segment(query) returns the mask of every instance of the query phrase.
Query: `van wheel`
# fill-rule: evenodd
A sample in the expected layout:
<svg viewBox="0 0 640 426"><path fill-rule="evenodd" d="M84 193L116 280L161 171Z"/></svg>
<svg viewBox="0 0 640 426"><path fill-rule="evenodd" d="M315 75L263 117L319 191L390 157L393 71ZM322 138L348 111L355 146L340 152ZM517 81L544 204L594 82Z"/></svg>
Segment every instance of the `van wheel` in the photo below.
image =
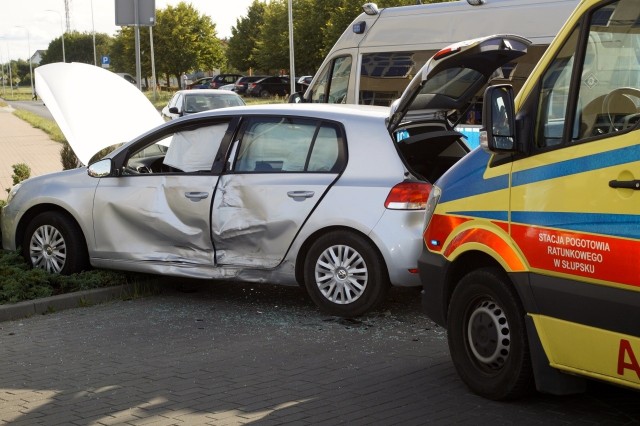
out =
<svg viewBox="0 0 640 426"><path fill-rule="evenodd" d="M304 279L306 288L312 300L324 311L330 314L343 317L354 317L362 314L373 308L381 302L385 296L389 287L389 283L383 259L376 249L366 240L362 237L352 233L343 231L333 231L319 238L311 247L306 257L304 265Z"/></svg>
<svg viewBox="0 0 640 426"><path fill-rule="evenodd" d="M22 245L22 255L35 268L39 268L51 273L70 274L82 271L88 264L88 258L85 241L81 231L74 221L59 212L45 212L36 216L27 226Z"/></svg>
<svg viewBox="0 0 640 426"><path fill-rule="evenodd" d="M515 399L528 393L533 387L533 377L525 325L525 315L510 281L500 270L493 268L483 268L471 272L462 278L454 291L449 305L447 322L449 347L454 365L465 384L474 392L486 398L497 400Z"/></svg>

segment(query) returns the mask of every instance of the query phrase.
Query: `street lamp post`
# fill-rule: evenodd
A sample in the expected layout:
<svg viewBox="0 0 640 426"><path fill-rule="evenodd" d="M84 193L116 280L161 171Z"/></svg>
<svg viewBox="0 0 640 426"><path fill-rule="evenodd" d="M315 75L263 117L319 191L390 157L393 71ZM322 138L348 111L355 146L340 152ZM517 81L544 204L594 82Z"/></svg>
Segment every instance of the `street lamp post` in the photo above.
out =
<svg viewBox="0 0 640 426"><path fill-rule="evenodd" d="M62 52L63 60L66 64L65 46L64 39L64 34L65 32L63 28L62 20L62 16L60 12L53 10L49 10L49 9L45 11L57 13L59 15L61 28Z"/></svg>
<svg viewBox="0 0 640 426"><path fill-rule="evenodd" d="M21 26L17 26L18 28L22 28L26 30L27 34L28 48L28 57L30 73L30 77L31 89L32 99L34 98L35 93L33 77L32 63L31 59L30 40L30 33L27 27Z"/></svg>

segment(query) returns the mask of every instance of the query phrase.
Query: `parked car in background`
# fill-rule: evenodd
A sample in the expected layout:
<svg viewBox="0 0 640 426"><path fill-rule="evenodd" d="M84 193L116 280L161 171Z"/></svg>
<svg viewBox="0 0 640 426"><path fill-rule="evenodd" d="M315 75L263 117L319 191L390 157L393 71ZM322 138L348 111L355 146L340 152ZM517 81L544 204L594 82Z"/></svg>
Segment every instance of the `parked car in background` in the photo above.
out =
<svg viewBox="0 0 640 426"><path fill-rule="evenodd" d="M195 89L189 90L177 91L166 106L162 110L163 117L170 119L174 119L185 115L208 110L234 106L240 106L245 105L244 100L238 95L232 92L215 89Z"/></svg>
<svg viewBox="0 0 640 426"><path fill-rule="evenodd" d="M204 77L198 79L192 83L191 84L187 84L186 88L187 90L196 89L205 89L210 88L210 84L213 78L214 77Z"/></svg>
<svg viewBox="0 0 640 426"><path fill-rule="evenodd" d="M150 116L149 130L90 166L29 179L12 188L0 219L3 247L8 250L22 249L22 254L33 266L60 273L73 273L90 266L187 277L303 285L316 304L331 314L353 318L373 308L382 301L390 285L419 286L417 262L421 247L425 208L433 183L470 150L451 125L467 109L496 69L526 52L527 41L516 36L498 36L455 45L432 58L393 107L315 104L278 104L220 109L191 115L156 127L157 114ZM76 138L75 132L108 134L119 130L117 126L105 126L103 115L87 114L84 99L68 89L77 80L69 73L48 71L88 65L55 63L37 67L36 78L50 107L74 150L78 147L100 149L92 137ZM131 97L110 99L109 91L95 90L102 104L115 108L123 103L144 110L149 108L149 99L130 89Z"/></svg>
<svg viewBox="0 0 640 426"><path fill-rule="evenodd" d="M127 73L115 73L119 76L123 78L130 83L136 86L137 86L137 82L135 78L131 74ZM146 90L146 86L143 81L142 83L141 81L141 86L143 90Z"/></svg>
<svg viewBox="0 0 640 426"><path fill-rule="evenodd" d="M269 76L258 75L256 76L245 76L241 77L235 82L234 87L234 91L239 94L245 94L247 90L248 84L255 82Z"/></svg>
<svg viewBox="0 0 640 426"><path fill-rule="evenodd" d="M290 85L289 78L273 76L271 77L267 77L248 84L246 94L252 96L265 98L275 96L287 96L290 91Z"/></svg>
<svg viewBox="0 0 640 426"><path fill-rule="evenodd" d="M218 90L234 91L235 84L229 84L222 86L217 89Z"/></svg>
<svg viewBox="0 0 640 426"><path fill-rule="evenodd" d="M220 74L212 78L210 84L210 88L216 89L224 85L236 83L237 79L242 77L242 75L236 74Z"/></svg>
<svg viewBox="0 0 640 426"><path fill-rule="evenodd" d="M309 75L307 76L303 76L299 78L296 82L296 91L302 92L306 91L306 90L313 79L313 75Z"/></svg>

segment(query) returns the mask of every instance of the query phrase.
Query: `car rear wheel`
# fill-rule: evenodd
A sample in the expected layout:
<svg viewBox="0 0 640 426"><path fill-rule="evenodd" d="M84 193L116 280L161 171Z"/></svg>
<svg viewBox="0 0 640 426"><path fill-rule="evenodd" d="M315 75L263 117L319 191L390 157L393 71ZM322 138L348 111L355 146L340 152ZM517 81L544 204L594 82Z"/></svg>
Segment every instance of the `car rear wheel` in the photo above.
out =
<svg viewBox="0 0 640 426"><path fill-rule="evenodd" d="M449 347L454 364L461 378L470 389L481 396L496 400L514 399L522 396L532 389L533 377L525 324L525 315L514 289L507 277L500 271L494 268L483 268L469 273L461 279L453 293L448 310L447 322Z"/></svg>
<svg viewBox="0 0 640 426"><path fill-rule="evenodd" d="M312 246L307 254L304 266L305 285L310 297L322 310L333 315L345 317L354 317L360 315L373 308L381 302L385 296L389 287L389 283L383 259L376 249L364 238L353 233L342 231L333 231L319 238Z"/></svg>
<svg viewBox="0 0 640 426"><path fill-rule="evenodd" d="M75 222L66 215L56 212L45 212L36 216L27 226L22 247L23 255L32 266L52 273L69 274L80 272L88 266L88 256L86 250L86 244L81 231Z"/></svg>
<svg viewBox="0 0 640 426"><path fill-rule="evenodd" d="M266 90L261 90L260 93L260 97L263 98L268 98L272 95Z"/></svg>

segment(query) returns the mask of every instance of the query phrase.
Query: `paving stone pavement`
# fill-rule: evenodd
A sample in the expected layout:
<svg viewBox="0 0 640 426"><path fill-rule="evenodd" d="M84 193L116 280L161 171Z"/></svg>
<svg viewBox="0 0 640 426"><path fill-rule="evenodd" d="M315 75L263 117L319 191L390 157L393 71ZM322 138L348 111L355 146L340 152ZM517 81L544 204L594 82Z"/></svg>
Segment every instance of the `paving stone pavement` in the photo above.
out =
<svg viewBox="0 0 640 426"><path fill-rule="evenodd" d="M8 190L13 184L12 176L13 172L12 165L20 163L26 163L31 168L31 177L62 170L59 153L62 146L61 144L51 140L47 134L41 130L34 127L12 114L12 107L0 107L0 199L6 200Z"/></svg>
<svg viewBox="0 0 640 426"><path fill-rule="evenodd" d="M421 314L418 289L392 289L389 301L378 311L354 321L323 316L298 288L273 286L264 284L189 282L185 293L169 286L159 295L70 310L0 324L0 424L91 425L185 425L196 424L223 425L341 424L356 425L486 424L551 425L639 424L640 416L639 393L593 382L585 394L561 397L536 394L524 400L507 403L489 401L471 394L459 380L449 358L445 332Z"/></svg>

